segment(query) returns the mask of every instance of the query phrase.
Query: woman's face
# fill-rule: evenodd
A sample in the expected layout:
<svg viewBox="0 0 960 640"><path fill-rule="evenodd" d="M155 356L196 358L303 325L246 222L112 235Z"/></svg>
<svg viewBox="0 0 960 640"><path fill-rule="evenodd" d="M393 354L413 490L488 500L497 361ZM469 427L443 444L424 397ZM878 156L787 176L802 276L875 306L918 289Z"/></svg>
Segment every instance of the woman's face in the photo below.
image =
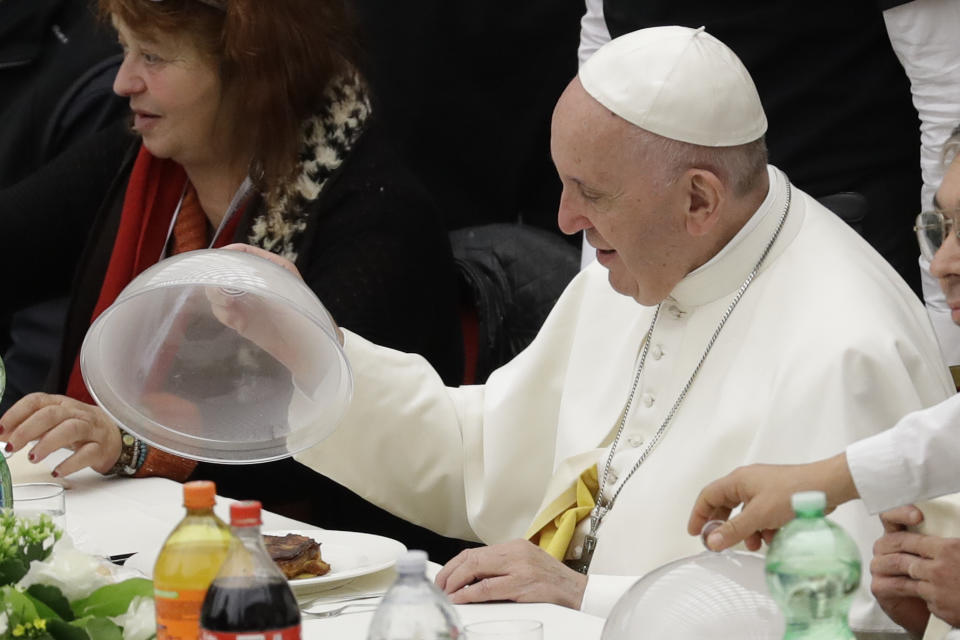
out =
<svg viewBox="0 0 960 640"><path fill-rule="evenodd" d="M125 57L113 84L114 93L128 98L134 117L134 128L142 137L144 146L156 157L172 159L185 167L222 160L228 128L219 115L221 111L222 87L215 63L196 48L187 38L169 34L159 34L153 39L134 32L114 15L114 22Z"/></svg>

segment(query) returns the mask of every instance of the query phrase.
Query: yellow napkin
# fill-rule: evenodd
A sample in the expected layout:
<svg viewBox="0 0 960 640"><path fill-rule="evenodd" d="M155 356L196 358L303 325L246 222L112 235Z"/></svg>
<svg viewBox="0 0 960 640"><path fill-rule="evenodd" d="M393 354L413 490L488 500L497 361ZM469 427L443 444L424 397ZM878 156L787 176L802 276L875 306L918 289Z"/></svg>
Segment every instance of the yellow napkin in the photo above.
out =
<svg viewBox="0 0 960 640"><path fill-rule="evenodd" d="M528 538L558 560L563 561L578 523L589 515L595 505L594 496L599 488L597 464L593 464L578 477L575 487L561 495L548 509L555 511L558 506L562 508L562 512ZM562 501L565 506L558 505Z"/></svg>

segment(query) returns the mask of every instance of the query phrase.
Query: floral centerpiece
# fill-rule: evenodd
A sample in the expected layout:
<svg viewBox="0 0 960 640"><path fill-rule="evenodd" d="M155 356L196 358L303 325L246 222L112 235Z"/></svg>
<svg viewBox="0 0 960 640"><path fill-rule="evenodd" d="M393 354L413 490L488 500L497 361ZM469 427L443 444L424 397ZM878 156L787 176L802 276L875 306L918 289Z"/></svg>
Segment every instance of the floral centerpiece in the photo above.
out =
<svg viewBox="0 0 960 640"><path fill-rule="evenodd" d="M118 580L112 565L101 559L76 550L48 516L31 519L19 518L10 511L0 511L0 640L38 639L53 640L147 640L156 636L152 581L138 577Z"/></svg>

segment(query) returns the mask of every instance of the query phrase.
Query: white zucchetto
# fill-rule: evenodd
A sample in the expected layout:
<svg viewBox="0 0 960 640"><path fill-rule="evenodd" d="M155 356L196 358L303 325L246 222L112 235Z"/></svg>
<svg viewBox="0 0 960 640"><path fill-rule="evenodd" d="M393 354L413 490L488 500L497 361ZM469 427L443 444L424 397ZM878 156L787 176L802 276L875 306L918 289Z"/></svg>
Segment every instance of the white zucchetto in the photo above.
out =
<svg viewBox="0 0 960 640"><path fill-rule="evenodd" d="M751 142L761 137L767 129L767 121L755 86L746 68L733 51L702 28L694 29L678 26L665 26L638 30L616 38L602 47L580 68L579 79L586 92L614 113L640 128L674 140L712 147L732 146Z"/></svg>

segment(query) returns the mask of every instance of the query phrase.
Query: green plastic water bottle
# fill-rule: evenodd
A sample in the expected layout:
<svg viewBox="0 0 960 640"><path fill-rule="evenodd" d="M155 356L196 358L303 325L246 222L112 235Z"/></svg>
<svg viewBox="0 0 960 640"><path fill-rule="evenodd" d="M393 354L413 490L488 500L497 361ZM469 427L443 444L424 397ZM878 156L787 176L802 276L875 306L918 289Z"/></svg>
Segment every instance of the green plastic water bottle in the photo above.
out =
<svg viewBox="0 0 960 640"><path fill-rule="evenodd" d="M13 507L12 481L10 471L6 461L4 452L0 452L0 509ZM0 358L0 399L2 399L5 386L5 371L2 360Z"/></svg>
<svg viewBox="0 0 960 640"><path fill-rule="evenodd" d="M776 534L767 553L766 562L767 581L772 596L780 606L786 621L784 640L827 640L856 638L848 625L848 613L852 598L860 582L861 570L859 550L848 534L841 528L824 517L826 498L822 491L800 492L792 495L792 504L796 517Z"/></svg>

